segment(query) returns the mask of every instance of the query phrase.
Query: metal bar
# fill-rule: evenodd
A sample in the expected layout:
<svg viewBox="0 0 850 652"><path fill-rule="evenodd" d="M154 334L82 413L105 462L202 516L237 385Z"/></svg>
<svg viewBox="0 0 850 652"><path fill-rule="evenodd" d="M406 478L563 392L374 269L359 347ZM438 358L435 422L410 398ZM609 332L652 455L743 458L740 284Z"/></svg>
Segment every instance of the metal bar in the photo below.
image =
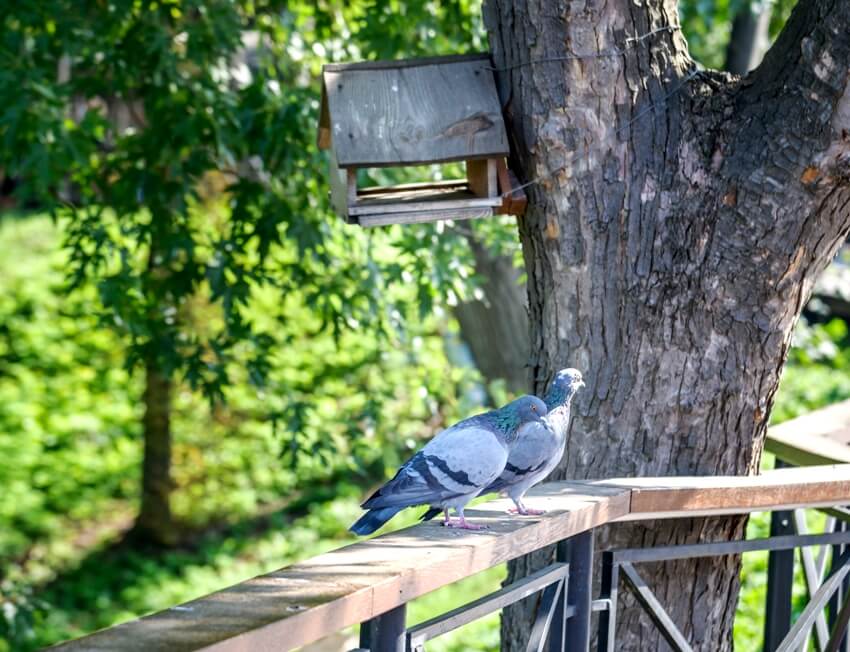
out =
<svg viewBox="0 0 850 652"><path fill-rule="evenodd" d="M841 590L839 594L844 602L850 601L850 574L848 574L842 582ZM850 652L850 638L846 632L845 633L841 642L844 652ZM849 548L846 545L842 548L842 552L846 552ZM846 523L845 524L845 529L849 529Z"/></svg>
<svg viewBox="0 0 850 652"><path fill-rule="evenodd" d="M850 531L823 534L778 536L764 539L759 539L656 547L641 549L636 548L611 550L615 562L627 562L636 563L673 560L737 554L762 550L777 551L792 550L799 547L840 543L850 544ZM790 526L790 512L787 520Z"/></svg>
<svg viewBox="0 0 850 652"><path fill-rule="evenodd" d="M549 629L558 599L565 587L565 582L562 580L546 587L542 594L537 613L526 649L526 652L543 652L544 646L546 642L546 635Z"/></svg>
<svg viewBox="0 0 850 652"><path fill-rule="evenodd" d="M576 535L569 539L569 559L570 573L568 583L568 596L569 604L575 608L575 613L566 623L565 641L566 647L570 652L588 652L590 643L591 599L592 587L592 573L594 545L593 529Z"/></svg>
<svg viewBox="0 0 850 652"><path fill-rule="evenodd" d="M369 648L371 652L406 652L407 645L406 626L406 605L403 604L376 617L371 621L370 642L371 644Z"/></svg>
<svg viewBox="0 0 850 652"><path fill-rule="evenodd" d="M523 599L554 583L565 580L569 573L569 566L564 563L555 563L532 574L497 591L451 611L410 628L408 638L412 650L429 640L465 625L486 615Z"/></svg>
<svg viewBox="0 0 850 652"><path fill-rule="evenodd" d="M845 591L843 605L835 620L829 641L827 643L824 652L838 652L845 646L848 622L850 622L850 596Z"/></svg>
<svg viewBox="0 0 850 652"><path fill-rule="evenodd" d="M631 587L637 599L670 646L676 652L693 652L693 648L689 644L654 594L634 567L629 562L623 562L621 566L626 580Z"/></svg>
<svg viewBox="0 0 850 652"><path fill-rule="evenodd" d="M807 591L810 599L824 579L821 571L823 567L816 563L812 550L808 547L800 547L800 555ZM824 613L819 612L815 620L815 634L817 638L817 650L823 651L829 639L829 631ZM793 511L794 525L798 534L808 534L805 512L802 508ZM809 649L807 642L810 637L810 630L807 630L807 637L801 645L799 652L804 652ZM826 550L827 546L821 546L821 554Z"/></svg>
<svg viewBox="0 0 850 652"><path fill-rule="evenodd" d="M822 546L817 558L816 563L819 583L822 582L825 575L829 550L829 546ZM832 516L827 516L824 528L824 532L835 532L839 527L839 520Z"/></svg>
<svg viewBox="0 0 850 652"><path fill-rule="evenodd" d="M615 652L616 615L617 607L619 576L619 565L613 561L613 555L607 550L603 553L602 564L602 572L600 596L600 600L607 600L609 605L608 609L600 613L598 625L597 652Z"/></svg>
<svg viewBox="0 0 850 652"><path fill-rule="evenodd" d="M840 507L835 506L831 507L821 507L815 508L816 510L824 513L846 523L850 522L850 511L845 507Z"/></svg>
<svg viewBox="0 0 850 652"><path fill-rule="evenodd" d="M792 652L805 638L808 630L817 615L825 606L829 598L841 585L843 580L850 571L850 566L847 561L850 557L850 549L841 555L832 573L817 590L780 645L776 648L776 652Z"/></svg>
<svg viewBox="0 0 850 652"><path fill-rule="evenodd" d="M564 587L556 602L549 631L548 652L566 652L565 644L566 621L570 617L567 613L569 609L568 604L569 595L567 582ZM569 559L569 546L566 540L560 540L556 546L556 562L568 563Z"/></svg>
<svg viewBox="0 0 850 652"><path fill-rule="evenodd" d="M828 605L828 620L830 628L834 630L837 619L842 609L842 594L847 600L848 584L848 580L845 578L841 592L835 592L830 599ZM833 545L831 550L830 571L834 570L836 560L840 557L846 546L838 545ZM846 530L850 529L846 520L839 519L835 524L834 529L838 531ZM844 652L848 652L848 636L845 634L840 642L838 649Z"/></svg>
<svg viewBox="0 0 850 652"><path fill-rule="evenodd" d="M792 596L794 565L794 554L793 545L788 547L771 549L768 559L767 582L767 592L765 604L764 652L774 652L791 628ZM787 511L776 511L771 514L770 534L772 538L782 541L800 538L793 536L792 512ZM778 466L783 466L780 460L776 460Z"/></svg>
<svg viewBox="0 0 850 652"><path fill-rule="evenodd" d="M820 547L815 563L817 575L817 585L819 586L824 580L830 551L831 547L825 545ZM839 521L835 516L827 515L824 528L824 532L832 532L836 531ZM821 612L817 618L827 624L827 617ZM843 592L836 592L833 597L841 593L846 592L846 587L849 580L845 577ZM826 609L828 615L830 612L829 602ZM809 648L805 647L800 652L804 652ZM806 644L808 644L808 638Z"/></svg>
<svg viewBox="0 0 850 652"><path fill-rule="evenodd" d="M830 549L830 546L821 546L816 562L816 567L818 580L818 584L822 583L826 572ZM840 521L835 515L827 515L824 528L824 532L835 532L838 528ZM845 587L841 593L846 592L846 588L848 581L846 577L843 586ZM828 605L827 607L827 618L830 611ZM824 618L823 612L819 617Z"/></svg>

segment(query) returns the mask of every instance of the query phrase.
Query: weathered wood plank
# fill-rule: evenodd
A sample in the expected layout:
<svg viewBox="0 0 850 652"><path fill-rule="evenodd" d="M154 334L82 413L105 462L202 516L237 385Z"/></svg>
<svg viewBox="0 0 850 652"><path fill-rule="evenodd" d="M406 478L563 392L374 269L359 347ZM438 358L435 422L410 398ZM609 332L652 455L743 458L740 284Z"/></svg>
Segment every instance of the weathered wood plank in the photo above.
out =
<svg viewBox="0 0 850 652"><path fill-rule="evenodd" d="M509 147L493 75L487 59L447 57L400 65L377 65L324 66L323 78L329 111L329 126L340 167L368 167L419 164L504 156L508 154Z"/></svg>
<svg viewBox="0 0 850 652"><path fill-rule="evenodd" d="M769 437L777 434L788 435L792 434L807 437L811 435L829 436L834 432L850 428L850 399L814 411L800 416L775 426L771 426L769 430Z"/></svg>
<svg viewBox="0 0 850 652"><path fill-rule="evenodd" d="M426 57L417 57L400 60L390 60L368 61L349 63L325 64L322 72L328 71L337 72L357 70L358 71L395 69L440 64L448 62L477 62L487 66L491 65L490 55L486 53L472 53L468 54Z"/></svg>
<svg viewBox="0 0 850 652"><path fill-rule="evenodd" d="M345 220L349 222L349 206L353 197L356 197L356 185L352 188L352 182L356 183L356 171L350 170L340 169L336 164L335 158L332 153L330 158L329 171L330 189L331 203L336 213Z"/></svg>
<svg viewBox="0 0 850 652"><path fill-rule="evenodd" d="M332 141L330 127L330 119L326 93L323 85L321 94L320 115L318 132L317 133L317 147L320 149L326 149L330 148Z"/></svg>
<svg viewBox="0 0 850 652"><path fill-rule="evenodd" d="M764 448L789 463L802 466L806 465L840 463L850 463L850 447L846 445L850 437L850 401L844 401L785 422L769 429Z"/></svg>
<svg viewBox="0 0 850 652"><path fill-rule="evenodd" d="M798 466L807 466L837 463L850 463L850 447L831 438L821 435L801 436L790 434L779 433L766 439L765 449L788 463Z"/></svg>
<svg viewBox="0 0 850 652"><path fill-rule="evenodd" d="M404 224L430 222L441 220L461 220L491 217L495 214L495 207L476 207L474 208L461 208L441 210L425 210L384 214L376 214L360 215L356 217L358 223L364 227L370 227L394 224Z"/></svg>
<svg viewBox="0 0 850 652"><path fill-rule="evenodd" d="M533 505L549 510L544 517L521 518L505 514L509 501L495 500L466 511L475 522L489 525L489 529L478 533L443 528L436 522L426 523L349 546L248 581L172 609L137 620L56 647L60 650L75 650L144 652L203 650L285 651L304 645L335 631L368 619L440 587L611 520L628 512L629 490L616 487L589 487L574 483L551 483L537 489Z"/></svg>
<svg viewBox="0 0 850 652"><path fill-rule="evenodd" d="M770 471L758 476L721 476L617 479L594 482L595 486L631 488L631 502L629 514L617 520L639 520L742 513L790 508L823 506L850 503L850 465L788 468Z"/></svg>
<svg viewBox="0 0 850 652"><path fill-rule="evenodd" d="M527 197L514 173L508 169L504 160L500 159L497 164L498 189L503 202L498 214L510 214L519 216L524 215L527 204Z"/></svg>
<svg viewBox="0 0 850 652"><path fill-rule="evenodd" d="M467 176L470 191L475 195L479 197L489 197L494 198L498 195L497 186L496 159L486 159L482 160L471 160L466 162Z"/></svg>
<svg viewBox="0 0 850 652"><path fill-rule="evenodd" d="M355 215L389 213L399 213L419 211L446 211L454 209L489 207L498 208L501 204L501 199L497 197L479 197L466 190L450 189L424 189L415 191L408 191L401 193L388 193L380 195L359 196L356 204L349 206L349 215Z"/></svg>
<svg viewBox="0 0 850 652"><path fill-rule="evenodd" d="M366 197L391 193L434 189L447 190L468 189L468 183L466 179L449 179L447 180L419 182L389 186L371 186L358 189L358 196Z"/></svg>

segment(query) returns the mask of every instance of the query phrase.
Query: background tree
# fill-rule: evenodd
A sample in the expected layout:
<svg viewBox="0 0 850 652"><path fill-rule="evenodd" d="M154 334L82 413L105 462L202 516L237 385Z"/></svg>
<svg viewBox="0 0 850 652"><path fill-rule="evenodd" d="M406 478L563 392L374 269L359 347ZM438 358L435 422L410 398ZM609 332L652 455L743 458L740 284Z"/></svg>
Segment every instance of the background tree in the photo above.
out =
<svg viewBox="0 0 850 652"><path fill-rule="evenodd" d="M635 5L586 5L491 0L485 4L484 15L500 77L516 155L514 163L526 180L541 179L528 188L529 209L520 227L528 275L533 371L538 392L557 368L570 364L585 370L589 388L580 396L559 477L586 478L652 475L752 474L758 467L764 435L794 325L816 279L850 229L850 92L848 82L850 5L829 0L800 3L762 64L744 80L714 71L696 74L683 34L672 28L637 43L618 58L569 60L569 56L625 46L626 40L677 23L677 4L668 0ZM656 566L647 579L696 648L730 649L740 561L726 557ZM601 546L666 544L741 537L744 518L617 526L600 539ZM632 608L619 621L620 650L662 649L657 632ZM517 609L505 617L503 633L508 650L523 646L529 622ZM523 575L541 560L525 558L511 565L511 578ZM663 102L681 84L681 91Z"/></svg>
<svg viewBox="0 0 850 652"><path fill-rule="evenodd" d="M69 288L95 284L101 300L100 323L119 332L127 346L127 366L143 370L143 465L141 503L135 533L155 543L176 543L181 527L171 515L172 457L171 407L184 380L216 405L243 376L259 390L267 383L271 352L279 351L290 323L284 301L261 316L250 305L266 292L301 298L319 319L321 328L337 334L353 328L380 339L397 337L412 312L428 316L435 307L464 301L474 260L461 235L452 231L437 238L437 226L367 234L347 227L331 214L326 198L325 161L313 144L318 90L316 75L322 62L426 51L481 47L468 2L451 2L438 9L418 3L400 12L392 3L327 5L269 2L75 2L57 1L1 9L3 70L0 74L0 94L5 108L0 123L0 168L16 182L19 202L47 207L65 228L70 256ZM287 417L310 408L309 401L293 401L268 417L284 417L297 431L304 419ZM415 278L417 306L391 288ZM510 240L510 231L484 228L480 237L490 243ZM116 119L114 106L131 115L129 120ZM422 241L437 245L423 251Z"/></svg>
<svg viewBox="0 0 850 652"><path fill-rule="evenodd" d="M742 75L755 68L761 61L770 44L769 30L772 11L772 2L759 2L757 3L745 3L737 12L734 18L727 48L724 69L732 73Z"/></svg>
<svg viewBox="0 0 850 652"><path fill-rule="evenodd" d="M485 379L491 382L503 380L508 390L515 394L525 393L528 386L529 363L528 318L525 285L521 277L521 267L517 265L511 256L494 252L471 233L466 240L473 255L475 273L481 278L481 296L459 304L454 311L459 324L461 337L471 350L475 365Z"/></svg>

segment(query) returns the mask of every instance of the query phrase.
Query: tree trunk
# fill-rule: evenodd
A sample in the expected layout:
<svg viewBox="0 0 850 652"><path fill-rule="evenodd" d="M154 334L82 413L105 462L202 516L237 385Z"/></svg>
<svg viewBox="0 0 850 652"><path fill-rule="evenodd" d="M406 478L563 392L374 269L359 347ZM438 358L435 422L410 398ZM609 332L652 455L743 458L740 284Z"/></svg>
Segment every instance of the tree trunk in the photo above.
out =
<svg viewBox="0 0 850 652"><path fill-rule="evenodd" d="M488 382L504 380L508 390L514 393L525 393L529 387L528 369L529 359L528 326L526 291L520 280L520 272L509 257L494 255L481 243L469 235L467 240L475 258L476 273L483 278L482 288L484 299L469 301L458 305L454 312L460 326L461 337L470 349L477 368Z"/></svg>
<svg viewBox="0 0 850 652"><path fill-rule="evenodd" d="M178 538L170 507L170 495L172 490L171 469L171 440L170 419L172 382L167 376L161 373L153 362L148 362L145 367L146 383L143 398L145 409L143 420L144 449L141 506L135 529L135 534L147 541L160 545L174 545Z"/></svg>
<svg viewBox="0 0 850 652"><path fill-rule="evenodd" d="M850 4L841 0L812 0L799 6L762 65L742 82L715 71L690 76L693 65L680 31L661 31L631 44L621 56L589 59L574 55L626 48L626 40L678 22L675 2L607 3L488 0L484 10L497 75L513 138L514 166L526 181L540 179L528 188L529 208L519 225L528 276L532 376L539 394L556 369L572 365L584 371L588 387L578 398L564 458L554 478L594 478L623 476L748 474L757 471L766 427L794 324L816 278L850 230L850 96L848 86ZM696 649L729 650L738 588L739 559L727 557L644 566L645 578ZM645 546L732 538L743 535L743 517L615 526L600 534L598 546ZM620 613L617 650L667 650L647 618L625 599ZM530 627L528 614L521 607L504 613L503 649L523 649ZM509 579L516 579L551 559L549 551L510 563Z"/></svg>
<svg viewBox="0 0 850 652"><path fill-rule="evenodd" d="M744 75L755 68L761 61L770 44L769 37L769 28L772 11L772 3L768 1L754 3L746 3L740 8L733 21L729 44L726 53L725 70L734 74Z"/></svg>

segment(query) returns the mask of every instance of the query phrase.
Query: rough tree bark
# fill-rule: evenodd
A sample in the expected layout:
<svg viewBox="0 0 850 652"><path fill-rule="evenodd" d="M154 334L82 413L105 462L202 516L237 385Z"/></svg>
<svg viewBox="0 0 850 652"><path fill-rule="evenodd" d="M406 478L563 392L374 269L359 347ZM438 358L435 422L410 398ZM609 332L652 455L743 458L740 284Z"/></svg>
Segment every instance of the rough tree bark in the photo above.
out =
<svg viewBox="0 0 850 652"><path fill-rule="evenodd" d="M702 73L685 82L694 67L681 32L665 30L632 45L622 56L571 60L563 57L623 47L628 39L678 22L675 0L612 3L488 0L483 10L496 66L508 68L497 75L514 142L514 165L524 179L542 179L528 189L529 207L520 229L528 276L532 369L538 393L556 369L570 364L585 371L588 386L578 399L564 460L554 477L596 478L609 476L749 474L757 470L770 411L794 325L816 278L850 230L850 93L848 86L850 4L844 0L809 0L799 5L761 66L743 80L717 71ZM718 558L646 567L648 581L697 650L731 650L731 628L737 599L739 560ZM600 535L599 547L678 543L741 536L745 520L728 518L617 526ZM618 650L666 650L648 620L627 603L619 621ZM503 649L522 649L529 630L528 614L516 608L503 617ZM512 579L549 560L545 552L510 564ZM557 59L525 66L529 60Z"/></svg>
<svg viewBox="0 0 850 652"><path fill-rule="evenodd" d="M509 391L516 393L525 393L528 389L528 367L529 359L527 302L524 284L520 282L520 272L509 257L496 255L489 251L486 246L471 236L466 237L474 257L476 273L483 279L482 289L485 300L475 300L461 303L454 311L460 327L461 337L470 349L477 368L488 382L503 379Z"/></svg>
<svg viewBox="0 0 850 652"><path fill-rule="evenodd" d="M135 524L134 535L148 542L160 545L173 545L177 540L177 533L174 526L170 505L170 495L172 490L171 467L171 435L170 422L172 381L165 375L161 373L154 362L147 362L145 369L145 388L143 398L145 409L143 420L144 451L143 456L142 490L140 511Z"/></svg>

